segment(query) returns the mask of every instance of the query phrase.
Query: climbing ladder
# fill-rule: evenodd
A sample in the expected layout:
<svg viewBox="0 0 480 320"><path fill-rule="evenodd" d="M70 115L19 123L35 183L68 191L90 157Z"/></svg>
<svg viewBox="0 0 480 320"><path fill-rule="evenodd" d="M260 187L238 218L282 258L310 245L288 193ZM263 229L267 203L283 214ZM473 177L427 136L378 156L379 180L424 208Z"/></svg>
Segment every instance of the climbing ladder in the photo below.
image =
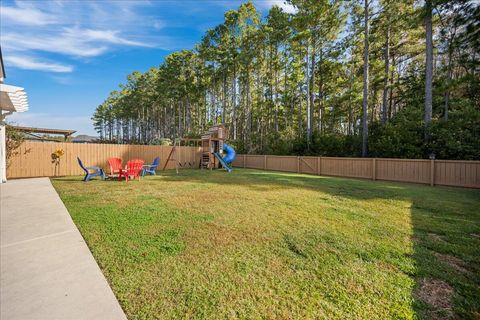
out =
<svg viewBox="0 0 480 320"><path fill-rule="evenodd" d="M200 163L200 168L203 169L211 169L211 160L210 153L208 152L203 152L202 155Z"/></svg>

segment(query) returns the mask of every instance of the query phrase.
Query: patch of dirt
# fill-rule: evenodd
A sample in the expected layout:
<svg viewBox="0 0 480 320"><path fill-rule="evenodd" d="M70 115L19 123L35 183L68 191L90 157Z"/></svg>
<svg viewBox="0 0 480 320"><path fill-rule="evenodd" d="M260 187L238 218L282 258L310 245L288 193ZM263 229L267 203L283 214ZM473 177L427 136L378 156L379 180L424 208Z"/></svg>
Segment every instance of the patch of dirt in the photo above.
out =
<svg viewBox="0 0 480 320"><path fill-rule="evenodd" d="M440 235L433 233L428 233L428 237L432 240L440 242L445 242L444 237Z"/></svg>
<svg viewBox="0 0 480 320"><path fill-rule="evenodd" d="M434 256L439 260L444 263L448 265L457 271L461 272L462 273L468 273L468 271L465 267L465 263L460 259L456 257L449 255L445 254L441 254L437 252L433 252Z"/></svg>
<svg viewBox="0 0 480 320"><path fill-rule="evenodd" d="M189 248L191 252L195 252L199 253L207 251L211 251L211 253L220 252L226 248L232 246L239 246L246 242L255 241L259 238L254 234L250 234L215 223L211 222L205 222L201 227L189 229L183 234L183 239Z"/></svg>
<svg viewBox="0 0 480 320"><path fill-rule="evenodd" d="M430 307L429 318L434 319L452 319L454 315L452 309L453 305L452 301L452 297L454 293L454 289L448 284L442 280L430 278L421 278L418 282L418 286L415 293L415 296Z"/></svg>

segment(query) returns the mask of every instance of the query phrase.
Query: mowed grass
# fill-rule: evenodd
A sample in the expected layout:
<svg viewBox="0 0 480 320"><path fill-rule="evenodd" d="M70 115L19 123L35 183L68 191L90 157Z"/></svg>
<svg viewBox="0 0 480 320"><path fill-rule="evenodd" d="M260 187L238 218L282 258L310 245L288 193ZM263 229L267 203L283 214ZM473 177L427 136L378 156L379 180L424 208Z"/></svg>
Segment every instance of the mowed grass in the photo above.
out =
<svg viewBox="0 0 480 320"><path fill-rule="evenodd" d="M129 319L216 319L229 318L252 319L388 319L447 318L478 319L480 313L480 191L474 190L355 180L240 169L229 174L224 171L183 170L177 175L173 172L161 172L158 176L130 182L106 181L81 182L79 177L57 178L53 183L92 251Z"/></svg>

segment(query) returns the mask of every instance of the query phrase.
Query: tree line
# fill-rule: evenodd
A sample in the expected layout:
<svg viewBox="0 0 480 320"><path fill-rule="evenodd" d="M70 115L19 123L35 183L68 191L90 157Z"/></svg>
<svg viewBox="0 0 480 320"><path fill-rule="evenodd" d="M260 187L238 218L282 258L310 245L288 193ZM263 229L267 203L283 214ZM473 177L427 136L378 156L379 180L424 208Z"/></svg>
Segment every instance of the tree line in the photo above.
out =
<svg viewBox="0 0 480 320"><path fill-rule="evenodd" d="M207 31L192 50L183 50L169 54L161 64L143 73L135 71L97 107L92 119L102 140L120 143L156 144L180 137L199 137L211 124L224 123L229 126L231 143L242 153L419 158L435 155L439 158L462 159L480 159L480 80L479 76L480 42L480 7L473 1L451 0L426 0L422 2L411 0L364 0L358 1L322 0L288 0L297 9L293 15L274 5L263 19L252 2L243 3L237 10L226 11L223 23Z"/></svg>

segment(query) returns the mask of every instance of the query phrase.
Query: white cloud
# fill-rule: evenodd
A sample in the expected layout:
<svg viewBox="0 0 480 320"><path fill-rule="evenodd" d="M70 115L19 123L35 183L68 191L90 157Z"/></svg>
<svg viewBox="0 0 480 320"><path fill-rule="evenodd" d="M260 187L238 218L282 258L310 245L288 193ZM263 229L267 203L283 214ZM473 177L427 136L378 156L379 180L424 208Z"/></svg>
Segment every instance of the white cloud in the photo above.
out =
<svg viewBox="0 0 480 320"><path fill-rule="evenodd" d="M153 25L153 27L157 30L159 30L165 27L166 23L160 20L154 20Z"/></svg>
<svg viewBox="0 0 480 320"><path fill-rule="evenodd" d="M85 58L93 58L122 47L155 47L165 49L171 49L173 41L170 36L151 34L152 29L162 29L164 21L148 19L139 9L152 4L145 1L111 1L107 0L97 1L59 1L17 1L12 5L7 6L0 2L0 21L1 33L0 42L3 50L5 60L10 62L12 67L57 72L71 72L71 67L43 61L44 52L55 53L72 59Z"/></svg>
<svg viewBox="0 0 480 320"><path fill-rule="evenodd" d="M34 34L4 33L1 38L2 42L2 47L8 50L15 51L29 51L34 50L57 53L78 57L91 57L100 55L107 51L107 46L103 44L89 43L87 41L83 40L63 34L61 35L52 35L40 37ZM9 55L5 54L5 58Z"/></svg>
<svg viewBox="0 0 480 320"><path fill-rule="evenodd" d="M297 9L292 5L285 2L287 1L279 0L261 0L255 2L258 6L262 8L269 9L273 6L275 5L281 8L287 13L293 14L297 12Z"/></svg>
<svg viewBox="0 0 480 320"><path fill-rule="evenodd" d="M34 25L38 26L50 24L57 22L56 18L53 16L38 10L31 8L14 7L6 6L1 6L1 17L8 22L13 24L28 25Z"/></svg>
<svg viewBox="0 0 480 320"><path fill-rule="evenodd" d="M272 6L276 5L281 8L286 12L293 14L297 12L297 9L293 6L287 3L286 0L252 0L257 9L258 9L264 13L266 13ZM236 10L243 3L248 0L210 0L211 3L221 6L227 10L231 9ZM201 8L193 6L190 10L195 10L199 11Z"/></svg>
<svg viewBox="0 0 480 320"><path fill-rule="evenodd" d="M152 47L151 45L137 41L134 41L123 38L118 35L119 31L105 30L80 29L76 28L66 28L64 34L65 38L75 39L79 42L85 42L85 43L98 41L107 43L124 45L133 46Z"/></svg>
<svg viewBox="0 0 480 320"><path fill-rule="evenodd" d="M54 75L56 76L51 76L52 79L56 82L63 85L70 85L74 84L74 78L70 76L58 76Z"/></svg>
<svg viewBox="0 0 480 320"><path fill-rule="evenodd" d="M79 57L91 57L98 56L106 52L109 44L116 45L151 47L151 45L136 41L129 40L118 35L119 31L105 30L100 30L73 28L64 28L62 32L58 34L39 36L37 34L21 33L11 33L7 32L2 35L1 39L4 47L13 51L25 51L36 50L57 53Z"/></svg>
<svg viewBox="0 0 480 320"><path fill-rule="evenodd" d="M45 71L60 73L67 73L73 71L73 67L69 65L66 65L55 63L43 61L39 61L34 58L29 57L25 56L15 56L9 55L5 57L5 61L9 66L16 67L22 69L34 70Z"/></svg>

